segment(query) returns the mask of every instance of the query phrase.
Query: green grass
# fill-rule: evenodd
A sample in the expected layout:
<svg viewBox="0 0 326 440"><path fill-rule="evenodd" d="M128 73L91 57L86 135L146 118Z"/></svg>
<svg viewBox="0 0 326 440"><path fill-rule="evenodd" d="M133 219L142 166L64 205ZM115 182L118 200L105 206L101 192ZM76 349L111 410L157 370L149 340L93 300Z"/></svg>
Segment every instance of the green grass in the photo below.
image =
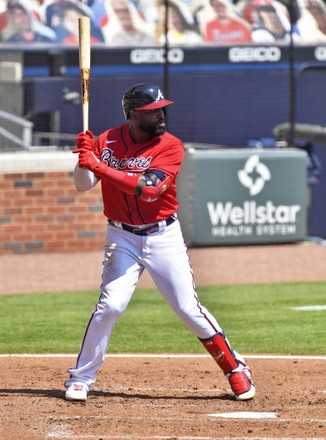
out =
<svg viewBox="0 0 326 440"><path fill-rule="evenodd" d="M326 305L326 282L314 282L312 283L299 283L260 285L202 287L197 290L202 303L216 318L224 330L233 348L242 353L307 354L326 354L325 336L326 332L326 310L314 311L293 311L290 307L312 305ZM1 296L0 321L0 353L76 353L79 349L86 325L99 296L98 292L89 291L85 292L72 292ZM109 352L152 352L205 353L203 347L164 302L156 289L137 290L127 309L115 326L109 348Z"/></svg>

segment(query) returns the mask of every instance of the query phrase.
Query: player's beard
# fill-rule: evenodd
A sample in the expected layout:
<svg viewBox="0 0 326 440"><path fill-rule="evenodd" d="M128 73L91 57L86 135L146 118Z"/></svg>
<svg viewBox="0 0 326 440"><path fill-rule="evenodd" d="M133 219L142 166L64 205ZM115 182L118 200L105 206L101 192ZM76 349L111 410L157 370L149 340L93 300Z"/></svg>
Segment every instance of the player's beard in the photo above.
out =
<svg viewBox="0 0 326 440"><path fill-rule="evenodd" d="M161 120L154 123L147 122L141 121L139 124L139 128L146 133L151 135L154 136L159 136L165 133L166 129L165 123L163 127L158 126L163 122L164 122L164 119Z"/></svg>

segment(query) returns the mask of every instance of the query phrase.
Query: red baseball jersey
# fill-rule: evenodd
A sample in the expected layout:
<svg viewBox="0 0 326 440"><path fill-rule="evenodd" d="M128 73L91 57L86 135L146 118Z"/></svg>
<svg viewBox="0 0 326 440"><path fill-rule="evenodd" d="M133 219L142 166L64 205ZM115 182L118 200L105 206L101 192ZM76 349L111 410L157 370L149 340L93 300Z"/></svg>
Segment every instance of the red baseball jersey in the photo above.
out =
<svg viewBox="0 0 326 440"><path fill-rule="evenodd" d="M167 132L160 136L153 137L149 142L136 144L129 135L128 124L124 124L120 127L110 129L99 135L96 146L98 158L112 168L125 172L144 173L154 169L172 178L172 185L154 202L144 202L134 195L130 195L120 190L105 178L101 178L102 193L105 216L109 219L133 225L150 224L168 218L177 211L178 206L176 186L176 180L184 155L184 147L181 140Z"/></svg>

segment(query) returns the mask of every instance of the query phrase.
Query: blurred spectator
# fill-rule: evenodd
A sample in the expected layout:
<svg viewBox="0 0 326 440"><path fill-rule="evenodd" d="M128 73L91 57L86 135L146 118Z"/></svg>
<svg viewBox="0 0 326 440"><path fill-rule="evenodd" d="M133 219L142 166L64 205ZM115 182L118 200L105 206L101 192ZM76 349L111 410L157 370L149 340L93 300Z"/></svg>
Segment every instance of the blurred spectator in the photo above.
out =
<svg viewBox="0 0 326 440"><path fill-rule="evenodd" d="M296 24L299 30L301 37L302 42L306 44L315 44L319 42L325 43L326 37L319 28L316 20L312 14L308 9L307 4L307 0L297 0L300 11L300 16Z"/></svg>
<svg viewBox="0 0 326 440"><path fill-rule="evenodd" d="M247 43L252 42L251 31L250 25L243 19L237 16L234 5L226 0L209 0L209 5L197 15L200 22L200 26L206 42L213 43L217 45Z"/></svg>
<svg viewBox="0 0 326 440"><path fill-rule="evenodd" d="M14 25L9 26L7 12L7 5L5 0L0 0L0 42L4 41L13 33L12 26Z"/></svg>
<svg viewBox="0 0 326 440"><path fill-rule="evenodd" d="M290 21L292 20L293 23L296 24L300 18L301 16L301 12L300 8L299 3L300 0L277 0L281 3L286 7Z"/></svg>
<svg viewBox="0 0 326 440"><path fill-rule="evenodd" d="M30 10L32 12L39 22L44 23L44 22L41 11L42 11L42 7L44 2L44 0L25 0L21 2L25 4L23 5Z"/></svg>
<svg viewBox="0 0 326 440"><path fill-rule="evenodd" d="M90 17L94 26L100 29L104 23L106 15L106 11L104 3L105 0L69 0L78 4L80 8L84 10L84 15ZM43 5L42 9L45 10L45 20L47 24L53 27L60 25L60 19L58 15L60 8L60 0L39 0Z"/></svg>
<svg viewBox="0 0 326 440"><path fill-rule="evenodd" d="M196 44L201 44L203 40L199 30L195 24L189 8L180 1L176 0L167 0L168 9L167 24L168 28L167 37L169 44L179 44L183 45ZM165 1L161 1L159 8L160 16L160 20L156 28L157 41L161 44L165 42L165 18L166 10Z"/></svg>
<svg viewBox="0 0 326 440"><path fill-rule="evenodd" d="M8 34L2 39L7 42L13 43L56 42L56 36L52 29L42 24L31 11L26 8L22 3L16 0L9 0L7 4L7 9L6 13L7 23L6 30Z"/></svg>
<svg viewBox="0 0 326 440"><path fill-rule="evenodd" d="M84 4L78 0L45 0L42 7L43 11L44 20L45 24L53 29L61 25L61 16L60 18L61 9L68 3L77 3L78 8L83 8L85 15L89 16L91 14L91 10L86 5L86 10Z"/></svg>
<svg viewBox="0 0 326 440"><path fill-rule="evenodd" d="M88 0L84 1L84 4L88 6L92 12L95 25L99 28L100 28L104 25L104 21L106 16L106 11L104 3L104 0Z"/></svg>
<svg viewBox="0 0 326 440"><path fill-rule="evenodd" d="M154 28L157 23L158 23L159 19L159 14L157 4L157 0L130 0L133 5L136 9L139 14L144 20L146 23L150 24Z"/></svg>
<svg viewBox="0 0 326 440"><path fill-rule="evenodd" d="M195 25L199 28L200 26L200 21L198 17L203 10L205 10L205 1L201 0L190 0L190 2L187 2L189 8L191 12L192 16L194 20ZM187 1L185 0L184 0L182 1Z"/></svg>
<svg viewBox="0 0 326 440"><path fill-rule="evenodd" d="M142 18L133 4L127 0L111 0L106 2L108 18L108 23L102 29L106 43L113 46L152 46L156 44L154 37L151 32L150 27Z"/></svg>
<svg viewBox="0 0 326 440"><path fill-rule="evenodd" d="M45 18L47 25L52 27L56 34L58 42L65 44L71 44L73 45L78 44L79 33L78 24L78 19L83 16L88 16L91 20L91 43L102 43L104 40L103 36L99 28L95 25L92 12L88 6L77 0L55 0L46 6L45 13Z"/></svg>
<svg viewBox="0 0 326 440"><path fill-rule="evenodd" d="M244 0L238 3L237 6L239 13L245 20L249 22L252 28L252 40L257 43L289 42L291 35L291 26L290 17L286 6L277 0ZM292 33L293 39L297 42L301 41L301 35L295 23L292 24Z"/></svg>
<svg viewBox="0 0 326 440"><path fill-rule="evenodd" d="M30 11L37 19L39 22L44 23L42 19L41 12L42 7L44 0L16 0L16 1L24 6L26 10ZM7 8L7 6L8 0L0 0L0 12L4 12Z"/></svg>
<svg viewBox="0 0 326 440"><path fill-rule="evenodd" d="M306 0L306 4L305 4L307 9L315 19L318 28L322 34L326 35L326 8L325 3L321 0Z"/></svg>

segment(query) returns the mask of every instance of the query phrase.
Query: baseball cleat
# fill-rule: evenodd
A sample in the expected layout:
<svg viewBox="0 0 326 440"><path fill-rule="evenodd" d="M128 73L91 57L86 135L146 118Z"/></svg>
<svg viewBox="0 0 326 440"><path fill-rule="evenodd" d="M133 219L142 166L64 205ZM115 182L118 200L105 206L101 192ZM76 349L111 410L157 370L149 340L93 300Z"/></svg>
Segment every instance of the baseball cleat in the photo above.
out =
<svg viewBox="0 0 326 440"><path fill-rule="evenodd" d="M235 372L228 377L229 383L237 401L244 401L249 400L253 398L255 394L255 388L251 380L245 372L241 371L239 372Z"/></svg>
<svg viewBox="0 0 326 440"><path fill-rule="evenodd" d="M87 399L88 389L86 385L82 383L74 383L67 389L65 395L65 399L71 401L86 401Z"/></svg>

